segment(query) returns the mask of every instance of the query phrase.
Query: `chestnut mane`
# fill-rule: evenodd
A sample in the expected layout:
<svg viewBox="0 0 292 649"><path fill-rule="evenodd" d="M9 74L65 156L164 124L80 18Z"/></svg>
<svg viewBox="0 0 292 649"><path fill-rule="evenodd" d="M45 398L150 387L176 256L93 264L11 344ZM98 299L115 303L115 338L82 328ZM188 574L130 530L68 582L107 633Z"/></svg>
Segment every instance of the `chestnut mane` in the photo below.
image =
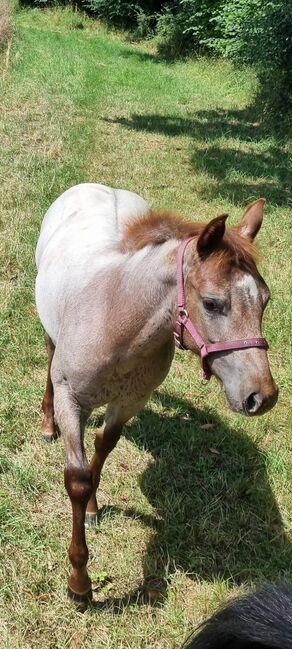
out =
<svg viewBox="0 0 292 649"><path fill-rule="evenodd" d="M120 244L123 252L134 252L139 250L148 245L159 245L171 239L181 240L186 238L199 236L207 224L200 222L189 222L184 220L182 216L170 211L150 211L148 215L142 218L137 218L130 221L124 226L123 237ZM255 270L255 266L257 257L257 251L255 246L251 240L240 235L239 227L235 226L225 230L224 236L214 254L214 259L218 268L224 266L228 263L232 262L239 266L243 266L251 271Z"/></svg>

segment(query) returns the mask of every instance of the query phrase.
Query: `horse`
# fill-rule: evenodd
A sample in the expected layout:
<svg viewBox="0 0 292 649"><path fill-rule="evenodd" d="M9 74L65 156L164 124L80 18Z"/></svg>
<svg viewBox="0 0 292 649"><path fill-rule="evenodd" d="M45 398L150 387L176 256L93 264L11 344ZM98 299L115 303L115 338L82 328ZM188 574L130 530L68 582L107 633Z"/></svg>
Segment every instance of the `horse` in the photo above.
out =
<svg viewBox="0 0 292 649"><path fill-rule="evenodd" d="M198 629L196 634L184 644L184 649L291 649L292 643L292 591L291 586L280 586L268 585L256 592L236 599L227 604L224 608L218 611Z"/></svg>
<svg viewBox="0 0 292 649"><path fill-rule="evenodd" d="M173 359L175 344L200 356L205 378L215 375L222 384L231 409L248 416L260 415L272 408L277 400L278 391L269 368L266 339L261 338L261 316L269 298L269 289L257 269L254 239L261 226L265 199L260 199L248 205L237 227L226 228L226 213L205 223L189 222L171 211L155 211L137 193L87 182L68 189L50 207L44 217L36 250L36 306L46 336L48 355L48 373L43 405L42 433L47 441L53 441L60 432L64 440L66 454L65 485L72 507L72 538L68 552L72 568L68 584L69 595L78 603L91 599L91 581L87 571L88 551L84 529L97 523L97 491L104 462L119 440L124 424L144 407L153 390L165 379ZM84 428L93 408L107 405L103 425L96 431L94 455L89 463L86 457L83 440Z"/></svg>

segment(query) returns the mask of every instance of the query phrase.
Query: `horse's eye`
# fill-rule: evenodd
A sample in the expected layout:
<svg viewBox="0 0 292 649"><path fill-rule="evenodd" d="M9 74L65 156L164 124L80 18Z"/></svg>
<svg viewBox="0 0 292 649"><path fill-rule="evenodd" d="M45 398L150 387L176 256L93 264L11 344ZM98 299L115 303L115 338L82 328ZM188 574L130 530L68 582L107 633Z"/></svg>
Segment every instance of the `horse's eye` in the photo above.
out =
<svg viewBox="0 0 292 649"><path fill-rule="evenodd" d="M206 311L210 313L217 312L221 311L220 310L220 308L218 304L215 300L208 299L204 299L206 300L203 300L203 304Z"/></svg>

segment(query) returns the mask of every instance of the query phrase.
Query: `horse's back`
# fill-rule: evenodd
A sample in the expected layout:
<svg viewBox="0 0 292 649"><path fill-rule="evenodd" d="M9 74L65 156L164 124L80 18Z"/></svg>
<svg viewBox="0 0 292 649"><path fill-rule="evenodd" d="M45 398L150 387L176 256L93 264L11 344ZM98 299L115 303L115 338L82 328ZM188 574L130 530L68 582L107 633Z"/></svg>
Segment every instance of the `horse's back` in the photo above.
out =
<svg viewBox="0 0 292 649"><path fill-rule="evenodd" d="M104 244L115 244L119 240L124 222L132 218L142 217L148 213L150 208L144 199L136 194L127 190L117 189L94 183L83 183L70 188L55 200L48 210L43 220L36 251L36 262L38 268L45 248L51 247L55 250L62 242L66 241L66 249L70 248L71 254L77 239L78 243L78 250L82 253L82 243L87 248L90 240L95 250L102 249Z"/></svg>
<svg viewBox="0 0 292 649"><path fill-rule="evenodd" d="M36 283L36 301L38 313L45 329L55 343L57 337L65 303L69 297L77 296L91 281L105 270L109 274L111 269L122 262L122 255L117 244L122 236L123 224L131 218L142 217L149 213L150 208L144 199L134 193L125 190L115 189L97 184L89 183L74 186L61 195L50 207L44 218L36 251L36 261L38 272Z"/></svg>

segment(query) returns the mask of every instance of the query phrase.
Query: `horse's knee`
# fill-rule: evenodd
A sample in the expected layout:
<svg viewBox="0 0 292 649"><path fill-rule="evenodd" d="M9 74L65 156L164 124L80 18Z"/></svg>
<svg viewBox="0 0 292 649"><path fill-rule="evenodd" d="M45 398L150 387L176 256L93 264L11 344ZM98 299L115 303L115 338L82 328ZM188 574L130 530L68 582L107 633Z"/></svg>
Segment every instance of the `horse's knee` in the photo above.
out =
<svg viewBox="0 0 292 649"><path fill-rule="evenodd" d="M82 468L78 468L71 465L65 468L64 477L65 487L72 503L75 503L81 505L86 505L91 495L93 488L93 481L92 472L90 467Z"/></svg>

